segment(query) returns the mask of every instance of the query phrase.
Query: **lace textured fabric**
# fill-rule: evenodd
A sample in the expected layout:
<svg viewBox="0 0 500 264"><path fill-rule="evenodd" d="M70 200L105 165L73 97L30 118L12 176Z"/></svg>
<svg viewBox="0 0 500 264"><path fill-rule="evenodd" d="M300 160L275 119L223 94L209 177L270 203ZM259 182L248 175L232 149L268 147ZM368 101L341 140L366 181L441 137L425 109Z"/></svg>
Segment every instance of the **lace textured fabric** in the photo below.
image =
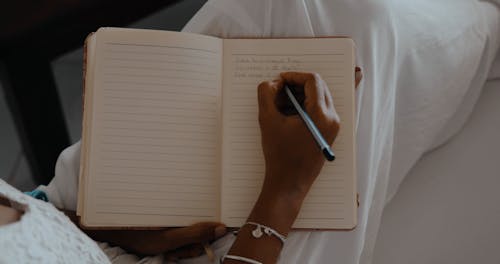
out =
<svg viewBox="0 0 500 264"><path fill-rule="evenodd" d="M58 210L51 204L31 197L22 193L0 179L0 196L8 199L12 202L12 207L24 212L20 220L0 227L0 263L110 263L107 257L95 242L78 229L63 213Z"/></svg>

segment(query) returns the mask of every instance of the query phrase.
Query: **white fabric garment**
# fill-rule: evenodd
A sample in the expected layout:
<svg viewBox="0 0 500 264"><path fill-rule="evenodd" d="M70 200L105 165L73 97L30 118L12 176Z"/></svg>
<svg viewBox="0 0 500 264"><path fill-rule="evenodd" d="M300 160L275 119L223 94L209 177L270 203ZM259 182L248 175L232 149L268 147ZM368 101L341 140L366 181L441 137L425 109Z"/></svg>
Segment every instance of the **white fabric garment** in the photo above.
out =
<svg viewBox="0 0 500 264"><path fill-rule="evenodd" d="M500 243L500 229L496 223L500 223L500 210L496 210L500 196L498 189L500 185L500 167L498 151L500 144L498 137L500 133L500 80L486 82L471 116L461 131L446 144L422 157L408 174L394 197L385 207L374 252L373 264L445 264L500 263L500 252L497 247Z"/></svg>
<svg viewBox="0 0 500 264"><path fill-rule="evenodd" d="M500 12L492 4L469 0L465 1L351 1L343 0L323 1L305 0L243 1L215 0L208 2L188 24L183 30L224 37L302 37L343 35L352 36L357 46L357 63L363 70L364 78L358 93L358 187L361 205L359 212L358 226L354 232L342 233L320 232L299 232L284 248L280 263L326 263L332 261L339 263L370 263L381 214L386 202L394 195L403 178L423 153L444 142L460 129L470 111L465 111L455 118L456 110L465 108L472 109L482 86L485 80L498 46L498 28L494 31L484 18L484 12Z"/></svg>
<svg viewBox="0 0 500 264"><path fill-rule="evenodd" d="M492 3L496 4L500 6L500 0L482 0L484 1L488 1Z"/></svg>
<svg viewBox="0 0 500 264"><path fill-rule="evenodd" d="M56 209L52 204L42 201L33 198L20 192L0 179L0 196L6 198L11 201L13 207L24 213L20 220L0 227L0 263L87 263L91 264L96 263L109 263L108 259L95 242L84 234L61 212Z"/></svg>
<svg viewBox="0 0 500 264"><path fill-rule="evenodd" d="M370 263L382 212L387 200L392 197L406 174L422 154L449 139L462 126L474 104L485 80L498 46L499 30L485 19L485 13L498 17L499 10L493 4L471 0L372 1L368 0L353 1L343 0L290 0L256 1L215 0L207 2L183 30L222 37L301 37L347 35L353 38L357 46L357 63L363 70L364 78L358 90L357 98L358 124L357 131L358 173L358 190L360 194L360 204L357 229L351 232L292 232L283 250L280 263ZM74 209L76 204L76 179L78 171L79 145L63 153L57 166L55 178L47 188L49 199L55 203L69 209ZM227 236L214 244L218 256L230 247L233 237ZM206 257L180 261L180 263L207 263ZM149 263L161 263L155 260Z"/></svg>
<svg viewBox="0 0 500 264"><path fill-rule="evenodd" d="M488 79L491 80L496 80L500 79L500 52L497 56L496 60L492 66ZM500 25L500 22L499 23Z"/></svg>

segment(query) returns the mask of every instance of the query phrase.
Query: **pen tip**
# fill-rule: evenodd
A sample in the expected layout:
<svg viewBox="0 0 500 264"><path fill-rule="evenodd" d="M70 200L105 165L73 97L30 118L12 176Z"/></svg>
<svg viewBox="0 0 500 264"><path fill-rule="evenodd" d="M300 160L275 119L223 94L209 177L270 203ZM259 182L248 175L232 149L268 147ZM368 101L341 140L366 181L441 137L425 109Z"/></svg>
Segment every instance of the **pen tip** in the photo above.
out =
<svg viewBox="0 0 500 264"><path fill-rule="evenodd" d="M323 151L323 153L325 157L328 161L333 161L335 160L335 156L332 151L328 148L324 148Z"/></svg>

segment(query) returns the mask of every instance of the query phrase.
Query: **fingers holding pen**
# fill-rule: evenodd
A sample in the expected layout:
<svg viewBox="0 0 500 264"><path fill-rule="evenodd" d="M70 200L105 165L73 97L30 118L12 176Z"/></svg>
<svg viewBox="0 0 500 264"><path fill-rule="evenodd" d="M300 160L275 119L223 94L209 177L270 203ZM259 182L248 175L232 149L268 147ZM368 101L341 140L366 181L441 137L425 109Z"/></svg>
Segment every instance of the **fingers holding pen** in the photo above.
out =
<svg viewBox="0 0 500 264"><path fill-rule="evenodd" d="M304 100L304 106L305 110L329 143L333 142L340 128L340 119L336 111L331 93L326 83L319 74L315 73L293 72L287 72L280 74L284 82L291 85L303 87L305 97Z"/></svg>
<svg viewBox="0 0 500 264"><path fill-rule="evenodd" d="M321 113L322 109L326 109L327 106L325 90L326 85L323 85L323 81L320 76L316 73L298 72L285 72L280 74L281 77L286 84L299 87L303 87L304 95L304 106L306 111L310 114Z"/></svg>

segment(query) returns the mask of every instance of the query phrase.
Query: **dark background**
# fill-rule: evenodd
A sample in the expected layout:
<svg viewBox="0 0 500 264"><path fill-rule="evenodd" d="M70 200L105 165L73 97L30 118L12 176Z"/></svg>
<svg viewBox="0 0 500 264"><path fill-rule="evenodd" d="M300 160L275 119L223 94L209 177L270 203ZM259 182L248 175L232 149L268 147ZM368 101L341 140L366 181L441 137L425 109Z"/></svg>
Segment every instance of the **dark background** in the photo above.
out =
<svg viewBox="0 0 500 264"><path fill-rule="evenodd" d="M55 161L61 150L80 139L81 131L82 52L81 47L86 36L101 26L115 26L179 31L206 1L204 0L163 1L155 0L136 1L60 0L34 1L19 0L0 3L0 177L21 190L29 190L42 183L47 183L54 174Z"/></svg>

